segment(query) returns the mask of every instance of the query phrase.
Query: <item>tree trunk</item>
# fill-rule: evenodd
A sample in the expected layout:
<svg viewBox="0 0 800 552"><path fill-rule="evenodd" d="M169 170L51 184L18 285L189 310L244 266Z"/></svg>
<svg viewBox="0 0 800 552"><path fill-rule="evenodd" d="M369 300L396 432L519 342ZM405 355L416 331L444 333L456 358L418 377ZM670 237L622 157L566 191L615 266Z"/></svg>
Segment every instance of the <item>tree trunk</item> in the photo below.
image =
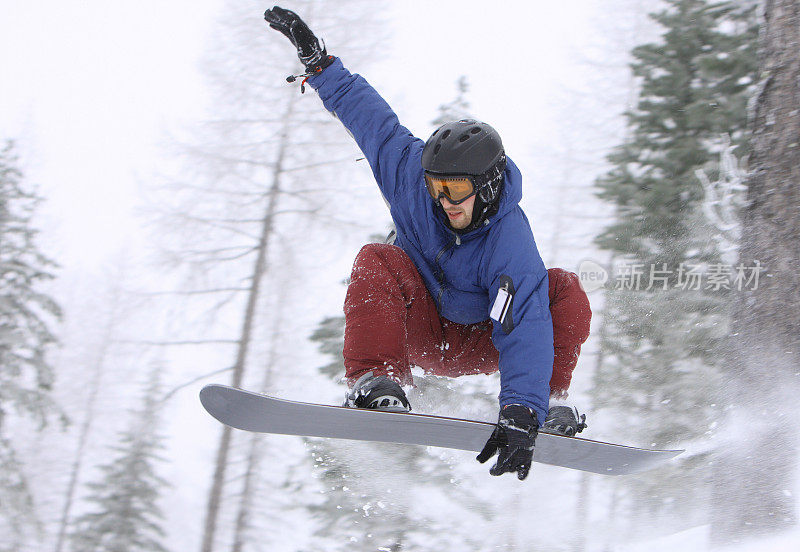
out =
<svg viewBox="0 0 800 552"><path fill-rule="evenodd" d="M255 483L260 461L262 457L262 450L264 436L260 434L254 433L250 438L250 444L244 478L242 493L240 498L236 521L232 548L232 552L242 552L246 542L247 536L247 531L249 527Z"/></svg>
<svg viewBox="0 0 800 552"><path fill-rule="evenodd" d="M267 203L262 222L261 232L247 300L231 383L232 387L240 387L243 380L247 357L259 296L262 279L265 273L269 242L273 229L274 216L277 209L280 191L280 180L288 145L290 122L297 99L296 95L290 95L283 118L284 124L273 169L271 186L267 195ZM212 552L214 548L214 541L218 520L231 440L231 428L224 425L216 457L214 474L207 504L203 538L201 548L202 552Z"/></svg>
<svg viewBox="0 0 800 552"><path fill-rule="evenodd" d="M251 438L240 501L235 525L232 552L242 552L247 541L247 531L250 525L251 511L256 491L256 480L259 474L265 441L265 436L258 434L253 434ZM259 391L263 393L268 393L272 383L273 368L278 360L278 349L280 338L280 330L284 324L283 309L286 299L284 294L278 293L276 297L277 305L273 320L273 330L270 337L269 357L267 361L262 382Z"/></svg>
<svg viewBox="0 0 800 552"><path fill-rule="evenodd" d="M716 465L711 539L715 545L739 542L751 536L780 531L796 524L795 502L792 496L797 455L797 436L794 417L789 410L796 401L798 386L797 366L800 361L800 333L797 325L800 318L800 184L800 56L800 0L766 0L760 47L760 88L754 104L751 171L748 183L748 205L745 210L739 264L752 268L757 260L764 269L757 284L736 293L730 345L731 382L728 400L733 423L726 433L734 433L730 446L721 450Z"/></svg>
<svg viewBox="0 0 800 552"><path fill-rule="evenodd" d="M83 465L84 455L95 412L95 407L105 366L105 359L110 341L110 335L104 341L91 379L89 395L87 399L85 417L81 425L76 453L72 464L64 502L59 522L59 528L54 552L62 552L65 542L70 519L72 506L75 498L77 483Z"/></svg>
<svg viewBox="0 0 800 552"><path fill-rule="evenodd" d="M79 432L77 449L72 464L59 523L54 552L62 552L66 544L67 533L71 520L72 510L77 489L77 485L83 466L86 449L92 429L93 422L96 415L95 408L106 370L106 365L109 351L113 343L120 316L120 289L115 287L110 298L110 311L106 319L99 322L104 325L104 330L95 359L92 363L93 367L86 404L86 408Z"/></svg>

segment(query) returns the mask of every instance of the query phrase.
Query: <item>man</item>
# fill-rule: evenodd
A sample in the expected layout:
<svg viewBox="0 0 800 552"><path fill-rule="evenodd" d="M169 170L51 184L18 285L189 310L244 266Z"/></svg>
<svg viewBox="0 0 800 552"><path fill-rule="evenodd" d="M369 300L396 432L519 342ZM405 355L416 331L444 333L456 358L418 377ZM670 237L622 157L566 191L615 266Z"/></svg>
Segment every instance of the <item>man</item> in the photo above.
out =
<svg viewBox="0 0 800 552"><path fill-rule="evenodd" d="M269 25L290 39L307 71L302 77L318 92L325 106L339 118L358 143L387 202L396 228L395 245L369 244L356 257L344 308L346 320L344 352L345 374L352 387L346 406L407 411L411 409L401 385L412 383L410 365L420 366L428 373L453 376L501 371L499 425L477 459L483 463L497 452L498 460L489 472L494 475L514 471L523 480L530 468L535 441L542 419L545 428L572 436L586 425L567 406L548 407L550 396L565 396L579 351L588 334L591 311L575 275L556 268L547 273L537 250L529 223L519 205L522 175L505 153L499 134L488 124L470 119L443 124L425 143L400 125L394 112L364 79L347 71L340 60L328 54L308 27L295 13L276 6L264 14Z"/></svg>

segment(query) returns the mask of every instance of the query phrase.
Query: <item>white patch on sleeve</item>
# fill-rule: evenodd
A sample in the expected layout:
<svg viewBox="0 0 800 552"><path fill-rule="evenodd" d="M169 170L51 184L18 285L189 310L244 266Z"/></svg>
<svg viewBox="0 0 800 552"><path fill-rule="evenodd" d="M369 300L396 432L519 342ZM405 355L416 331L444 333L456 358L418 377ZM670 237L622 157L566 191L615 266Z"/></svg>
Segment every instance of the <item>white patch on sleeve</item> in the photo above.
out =
<svg viewBox="0 0 800 552"><path fill-rule="evenodd" d="M508 311L511 301L511 297L507 290L501 287L498 291L496 298L490 313L490 318L498 322L502 323Z"/></svg>

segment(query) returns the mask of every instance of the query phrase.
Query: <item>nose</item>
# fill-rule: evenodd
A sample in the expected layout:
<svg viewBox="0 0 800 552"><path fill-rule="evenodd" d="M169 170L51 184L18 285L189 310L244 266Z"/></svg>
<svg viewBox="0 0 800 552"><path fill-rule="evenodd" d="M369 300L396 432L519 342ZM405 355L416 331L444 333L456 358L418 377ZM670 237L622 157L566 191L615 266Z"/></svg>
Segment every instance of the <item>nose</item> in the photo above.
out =
<svg viewBox="0 0 800 552"><path fill-rule="evenodd" d="M455 205L451 203L446 197L447 196L442 195L441 197L440 195L440 202L443 208L446 209Z"/></svg>

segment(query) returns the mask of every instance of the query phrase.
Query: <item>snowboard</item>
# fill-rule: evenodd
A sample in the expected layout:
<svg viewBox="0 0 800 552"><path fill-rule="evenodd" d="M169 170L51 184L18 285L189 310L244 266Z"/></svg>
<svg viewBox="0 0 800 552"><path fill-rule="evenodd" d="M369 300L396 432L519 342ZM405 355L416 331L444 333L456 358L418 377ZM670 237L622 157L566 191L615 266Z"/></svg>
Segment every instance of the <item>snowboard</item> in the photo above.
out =
<svg viewBox="0 0 800 552"><path fill-rule="evenodd" d="M200 391L200 399L203 406L215 419L232 428L254 432L396 443L449 448L476 452L480 452L497 425L492 423L424 414L357 409L292 401L217 384L209 384ZM659 466L684 451L681 450L653 450L540 432L536 441L533 458L535 462L606 475L621 475L637 473Z"/></svg>

